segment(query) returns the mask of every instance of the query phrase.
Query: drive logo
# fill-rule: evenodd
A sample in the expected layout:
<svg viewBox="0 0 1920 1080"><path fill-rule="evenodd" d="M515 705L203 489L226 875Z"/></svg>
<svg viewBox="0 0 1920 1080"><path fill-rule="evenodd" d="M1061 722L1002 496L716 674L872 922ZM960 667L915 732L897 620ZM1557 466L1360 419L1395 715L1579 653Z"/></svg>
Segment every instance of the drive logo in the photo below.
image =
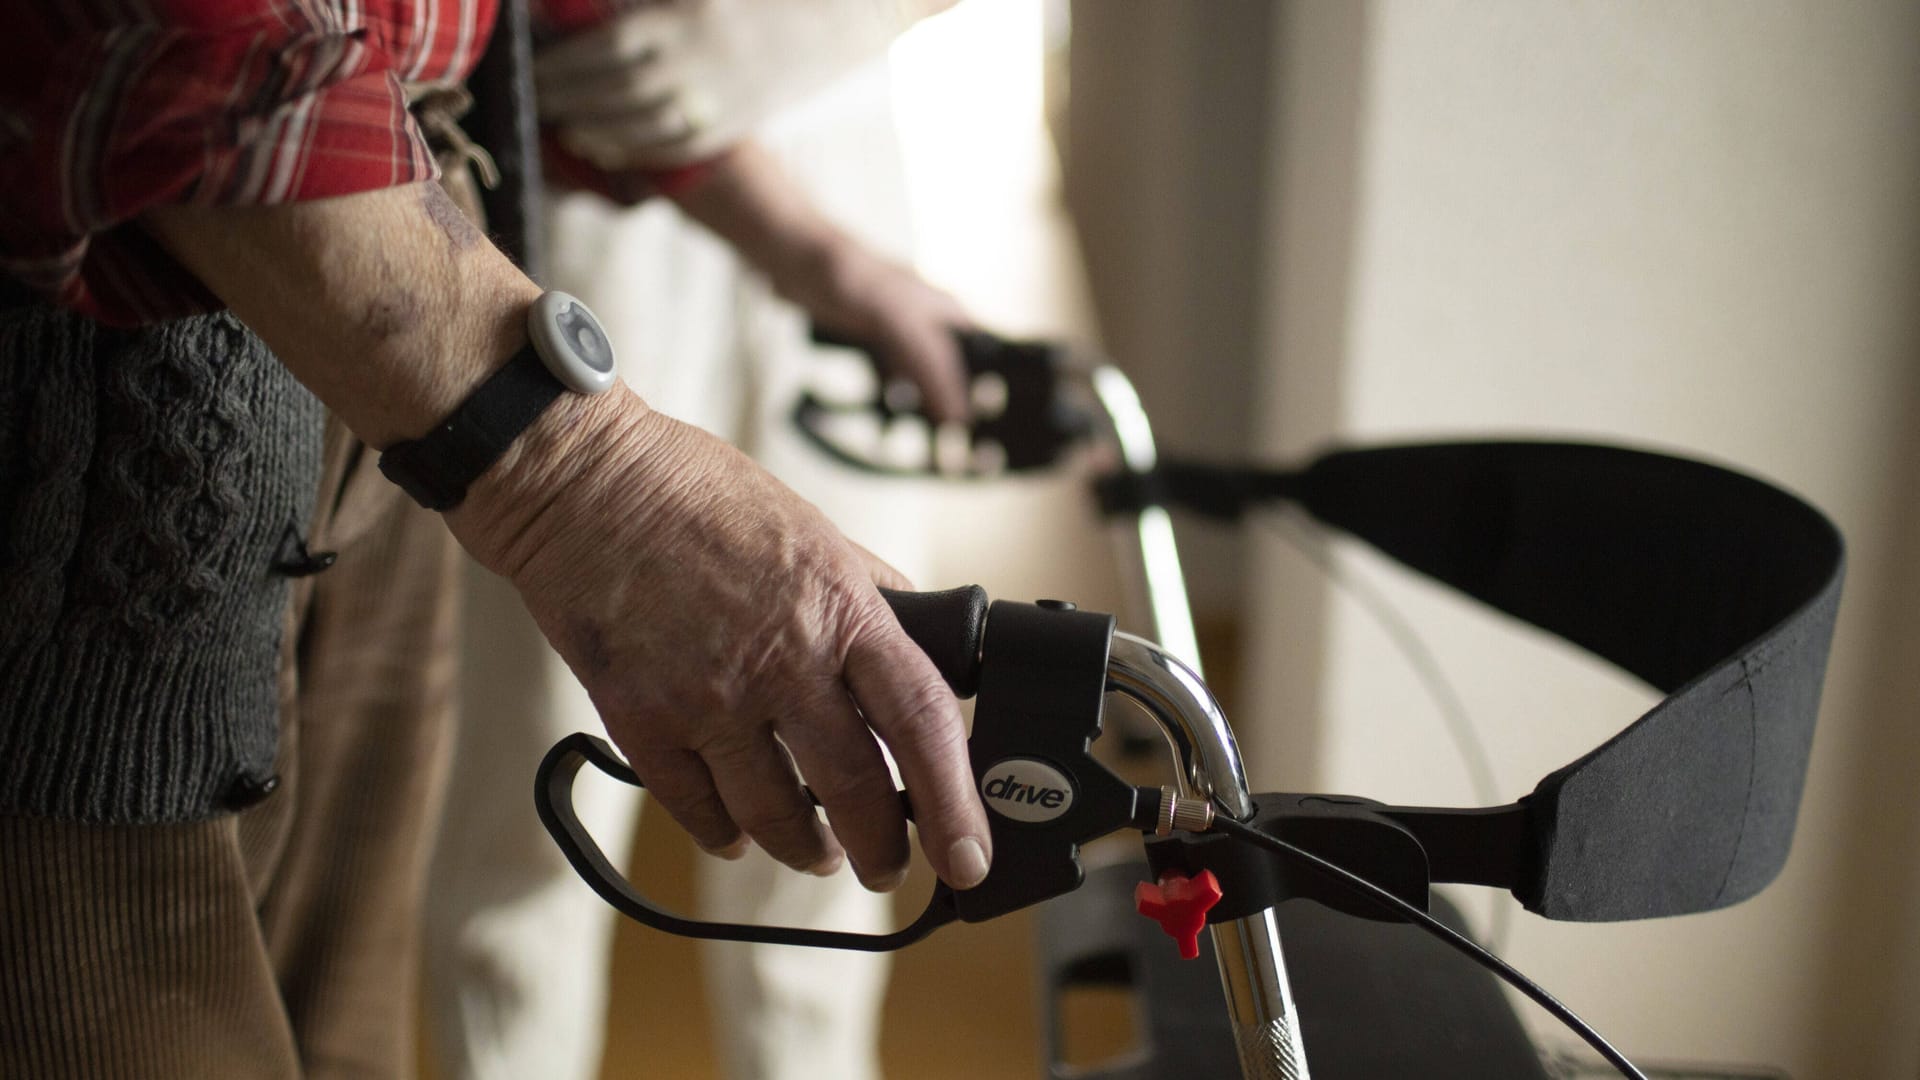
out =
<svg viewBox="0 0 1920 1080"><path fill-rule="evenodd" d="M1005 817L1018 821L1034 823L1050 821L1064 815L1073 803L1072 782L1060 771L1041 761L1030 758L1008 758L997 762L987 770L981 784L981 790L986 806Z"/></svg>

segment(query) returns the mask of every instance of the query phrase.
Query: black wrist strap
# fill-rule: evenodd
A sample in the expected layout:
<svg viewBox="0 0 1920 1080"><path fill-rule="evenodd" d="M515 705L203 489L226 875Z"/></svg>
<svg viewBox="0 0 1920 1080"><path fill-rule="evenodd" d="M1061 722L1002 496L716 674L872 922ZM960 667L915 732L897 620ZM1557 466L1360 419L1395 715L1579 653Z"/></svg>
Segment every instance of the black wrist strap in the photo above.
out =
<svg viewBox="0 0 1920 1080"><path fill-rule="evenodd" d="M441 423L420 438L395 444L383 453L378 464L384 474L427 509L443 512L462 503L470 487L566 388L548 369L531 343L520 350Z"/></svg>

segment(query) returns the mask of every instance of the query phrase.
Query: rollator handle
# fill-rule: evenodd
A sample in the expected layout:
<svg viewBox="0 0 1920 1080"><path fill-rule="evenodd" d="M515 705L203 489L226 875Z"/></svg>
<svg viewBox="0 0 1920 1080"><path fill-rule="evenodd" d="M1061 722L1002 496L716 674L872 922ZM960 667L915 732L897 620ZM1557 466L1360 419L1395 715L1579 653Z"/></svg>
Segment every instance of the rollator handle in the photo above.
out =
<svg viewBox="0 0 1920 1080"><path fill-rule="evenodd" d="M589 763L616 780L639 787L642 781L605 741L582 732L565 737L548 752L535 777L535 800L540 819L575 870L609 905L650 927L687 937L875 951L899 949L956 920L979 922L1073 891L1084 881L1079 845L1124 828L1154 829L1159 793L1148 790L1151 800L1093 758L1090 745L1100 736L1114 619L1058 601L988 603L983 589L974 586L934 593L885 593L903 626L962 697L978 693L968 751L976 785L987 808L995 855L986 879L961 893L938 882L925 909L910 925L888 934L861 934L800 928L709 922L687 918L654 904L620 874L579 820L571 793L580 767ZM904 813L913 818L906 791L899 793Z"/></svg>
<svg viewBox="0 0 1920 1080"><path fill-rule="evenodd" d="M1086 439L1093 430L1092 415L1067 394L1064 376L1073 365L1066 347L1050 342L1018 341L975 329L954 330L971 386L981 379L999 380L1002 400L994 410L977 410L966 426L971 447L998 447L999 471L975 466L958 475L972 477L1038 470L1056 465L1074 443ZM820 345L857 351L866 358L879 378L871 400L854 404L827 402L806 391L795 404L792 419L799 433L832 459L864 472L905 477L949 476L931 467L933 447L929 443L926 468L901 468L868 456L868 448L842 445L833 435L829 421L835 415L869 413L888 425L904 413L887 400L885 352L875 343L814 326L811 340Z"/></svg>
<svg viewBox="0 0 1920 1080"><path fill-rule="evenodd" d="M961 698L972 697L977 691L988 606L986 591L975 585L934 592L913 592L879 589L907 635L925 652L954 693Z"/></svg>

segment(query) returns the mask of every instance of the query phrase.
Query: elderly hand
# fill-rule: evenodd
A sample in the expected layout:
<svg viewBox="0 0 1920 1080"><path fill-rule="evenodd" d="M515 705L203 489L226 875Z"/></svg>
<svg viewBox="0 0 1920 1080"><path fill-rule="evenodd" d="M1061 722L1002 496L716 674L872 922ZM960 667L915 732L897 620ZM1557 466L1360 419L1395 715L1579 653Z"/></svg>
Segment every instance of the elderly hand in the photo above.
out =
<svg viewBox="0 0 1920 1080"><path fill-rule="evenodd" d="M911 268L892 261L848 238L820 256L825 270L782 287L782 291L808 312L818 326L873 349L887 378L907 380L918 390L926 415L936 423L965 420L969 414L968 386L962 351L953 331L974 325L955 297L927 283Z"/></svg>
<svg viewBox="0 0 1920 1080"><path fill-rule="evenodd" d="M952 0L811 0L805 3L770 3L753 0L674 0L625 12L597 28L571 35L541 49L535 59L536 94L541 121L558 126L565 147L603 169L666 168L703 160L736 143L776 109L821 88L859 62L879 53L891 39L919 18L948 6Z"/></svg>
<svg viewBox="0 0 1920 1080"><path fill-rule="evenodd" d="M443 519L480 563L513 581L538 623L591 693L613 738L663 804L704 846L724 853L748 836L791 867L831 870L843 846L864 884L881 889L898 883L908 852L902 812L875 737L887 742L912 793L922 841L935 871L958 889L978 883L992 854L985 815L972 782L958 705L930 662L899 627L875 585L907 586L899 576L840 535L815 509L722 442L652 411L623 385L591 398L568 394L549 406ZM415 437L452 410L525 342L526 311L540 291L430 183L266 207L174 207L141 219L169 250L237 311L312 390L375 447ZM824 803L836 842L804 799L788 752Z"/></svg>
<svg viewBox="0 0 1920 1080"><path fill-rule="evenodd" d="M489 473L447 521L482 562L512 580L543 630L591 694L609 732L653 795L705 849L731 854L747 836L791 868L830 874L845 853L868 888L891 889L904 878L908 849L905 823L876 735L890 748L913 799L922 844L936 872L957 889L975 885L987 871L990 837L969 766L958 705L930 662L902 631L875 586L910 587L900 575L839 534L816 510L725 443L650 410L621 386L580 408L579 418L550 426L514 461ZM804 797L795 766L823 803L831 834Z"/></svg>
<svg viewBox="0 0 1920 1080"><path fill-rule="evenodd" d="M749 141L718 161L709 176L692 189L674 196L681 209L718 235L765 274L779 294L799 306L821 327L872 346L888 377L907 379L919 389L927 414L937 422L966 419L968 410L967 377L954 329L971 327L972 321L954 298L924 281L911 268L883 256L825 218L788 180L767 152Z"/></svg>

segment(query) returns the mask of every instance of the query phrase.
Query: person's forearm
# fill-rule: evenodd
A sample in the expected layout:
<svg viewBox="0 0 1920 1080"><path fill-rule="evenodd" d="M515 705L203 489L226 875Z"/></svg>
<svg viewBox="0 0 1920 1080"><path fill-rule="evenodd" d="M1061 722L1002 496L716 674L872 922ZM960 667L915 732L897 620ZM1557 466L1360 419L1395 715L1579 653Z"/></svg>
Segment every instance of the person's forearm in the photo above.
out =
<svg viewBox="0 0 1920 1080"><path fill-rule="evenodd" d="M447 416L527 341L526 312L541 290L471 223L436 183L424 183L324 200L269 207L163 209L142 219L152 233L272 347L284 364L364 441L378 449L421 436ZM540 416L469 489L467 501L444 517L467 551L492 571L510 577L524 560L529 526L561 487L592 462L585 444L618 435L639 443L632 429L650 410L632 391L617 383L613 391L590 398L565 394Z"/></svg>
<svg viewBox="0 0 1920 1080"><path fill-rule="evenodd" d="M906 876L906 827L876 736L889 745L914 795L919 827L935 869L956 889L975 886L987 873L991 837L969 772L958 706L933 667L901 629L874 586L910 587L897 573L842 537L818 511L731 448L697 429L659 415L619 384L605 394L560 395L443 519L480 563L512 581L543 632L587 689L614 739L653 795L710 851L734 851L743 832L791 867L831 873L843 855L799 785L795 764L808 776L864 882L888 889ZM282 360L361 436L376 447L425 434L525 342L524 313L540 291L459 216L437 189L418 186L275 208L169 209L146 218L154 234L278 352Z"/></svg>
<svg viewBox="0 0 1920 1080"><path fill-rule="evenodd" d="M714 162L708 175L688 191L673 195L674 202L689 216L716 235L767 276L779 295L811 311L823 306L835 271L835 261L845 255L850 241L844 232L825 218L799 188L791 182L770 155L756 143L745 141Z"/></svg>
<svg viewBox="0 0 1920 1080"><path fill-rule="evenodd" d="M831 223L784 174L765 151L748 142L717 162L702 183L673 197L682 210L716 234L767 275L775 291L804 310L817 325L867 346L889 374L906 378L921 392L928 415L938 421L961 420L967 416L967 392L960 349L951 332L971 322L955 299L926 283L910 268L883 257Z"/></svg>
<svg viewBox="0 0 1920 1080"><path fill-rule="evenodd" d="M336 198L276 206L222 208L174 207L150 212L143 220L151 232L271 346L289 369L369 444L378 447L417 437L451 412L481 380L525 343L524 312L541 291L466 219L437 184L423 183Z"/></svg>

